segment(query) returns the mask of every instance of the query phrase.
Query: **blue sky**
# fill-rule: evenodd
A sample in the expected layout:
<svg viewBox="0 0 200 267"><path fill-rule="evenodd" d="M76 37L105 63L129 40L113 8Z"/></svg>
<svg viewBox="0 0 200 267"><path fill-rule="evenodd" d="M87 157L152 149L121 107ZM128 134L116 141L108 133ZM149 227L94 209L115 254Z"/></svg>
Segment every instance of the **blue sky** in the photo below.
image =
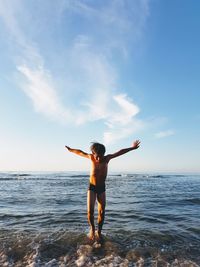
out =
<svg viewBox="0 0 200 267"><path fill-rule="evenodd" d="M0 114L1 118L0 131L0 171L60 171L64 170L85 171L89 169L89 162L65 151L64 145L89 151L90 142L97 141L106 144L108 154L131 145L133 140L140 139L142 143L141 148L110 162L110 171L131 172L185 172L200 173L200 141L200 110L199 106L200 92L200 37L199 33L200 23L200 1L121 0L109 1L75 0L49 1L29 0L0 0Z"/></svg>

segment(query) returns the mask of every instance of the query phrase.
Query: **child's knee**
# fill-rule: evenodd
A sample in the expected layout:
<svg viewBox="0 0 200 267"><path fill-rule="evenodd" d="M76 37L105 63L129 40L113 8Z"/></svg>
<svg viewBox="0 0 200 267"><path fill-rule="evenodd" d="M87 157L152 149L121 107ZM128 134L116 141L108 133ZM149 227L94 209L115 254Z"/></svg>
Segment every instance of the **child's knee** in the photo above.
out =
<svg viewBox="0 0 200 267"><path fill-rule="evenodd" d="M102 217L105 215L105 209L104 208L100 208L98 212L98 215Z"/></svg>

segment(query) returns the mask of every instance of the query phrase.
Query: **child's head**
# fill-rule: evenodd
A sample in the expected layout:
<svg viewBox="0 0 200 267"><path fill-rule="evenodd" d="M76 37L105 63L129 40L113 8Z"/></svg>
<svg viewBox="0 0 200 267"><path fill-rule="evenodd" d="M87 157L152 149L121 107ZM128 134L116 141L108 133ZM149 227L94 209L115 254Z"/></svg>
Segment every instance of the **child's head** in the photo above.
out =
<svg viewBox="0 0 200 267"><path fill-rule="evenodd" d="M90 147L90 149L92 153L97 155L100 156L104 156L106 150L104 145L99 143L94 142Z"/></svg>

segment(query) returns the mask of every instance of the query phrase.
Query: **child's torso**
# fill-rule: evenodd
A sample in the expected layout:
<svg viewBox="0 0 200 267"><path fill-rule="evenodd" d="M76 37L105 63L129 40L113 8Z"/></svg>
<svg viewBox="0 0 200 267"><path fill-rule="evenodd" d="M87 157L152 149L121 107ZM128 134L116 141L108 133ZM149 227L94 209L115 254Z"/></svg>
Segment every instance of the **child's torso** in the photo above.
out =
<svg viewBox="0 0 200 267"><path fill-rule="evenodd" d="M106 160L106 157L104 157L102 161L99 162L97 161L92 157L91 160L92 165L91 163L90 179L90 183L98 186L99 185L103 185L105 182L107 174L108 166L108 164Z"/></svg>

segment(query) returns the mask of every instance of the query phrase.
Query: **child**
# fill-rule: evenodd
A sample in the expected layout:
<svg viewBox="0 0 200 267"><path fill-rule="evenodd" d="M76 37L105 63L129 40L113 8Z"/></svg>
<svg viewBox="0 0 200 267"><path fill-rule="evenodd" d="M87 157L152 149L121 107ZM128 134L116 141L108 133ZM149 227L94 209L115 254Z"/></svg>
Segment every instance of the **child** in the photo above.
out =
<svg viewBox="0 0 200 267"><path fill-rule="evenodd" d="M100 240L101 238L101 233L104 220L106 200L105 187L105 182L107 175L107 170L109 161L114 158L122 155L130 151L137 149L140 145L140 141L136 140L131 147L119 150L118 152L111 154L105 155L105 146L101 144L97 143L92 143L90 148L92 153L90 154L84 152L78 149L73 149L67 146L65 146L69 151L74 153L80 156L90 159L91 161L90 182L87 194L87 207L88 221L91 227L89 236L91 240L95 240L95 233L94 214L94 210L96 198L98 203L98 224L97 239Z"/></svg>

